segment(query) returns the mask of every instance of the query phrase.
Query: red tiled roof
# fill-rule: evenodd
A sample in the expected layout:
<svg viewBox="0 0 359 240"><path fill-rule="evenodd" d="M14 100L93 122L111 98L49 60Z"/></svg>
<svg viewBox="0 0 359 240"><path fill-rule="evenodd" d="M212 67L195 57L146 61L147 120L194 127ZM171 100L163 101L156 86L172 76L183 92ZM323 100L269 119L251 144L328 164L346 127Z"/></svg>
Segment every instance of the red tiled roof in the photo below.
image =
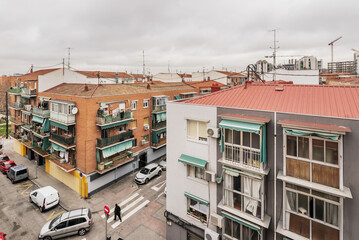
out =
<svg viewBox="0 0 359 240"><path fill-rule="evenodd" d="M224 74L228 76L246 76L244 74L240 73L233 72L223 71L215 71L223 74Z"/></svg>
<svg viewBox="0 0 359 240"><path fill-rule="evenodd" d="M186 78L192 78L192 75L191 74L187 74L183 73L185 74L177 74L181 77Z"/></svg>
<svg viewBox="0 0 359 240"><path fill-rule="evenodd" d="M185 82L189 85L193 87L200 88L208 88L212 87L213 84L218 84L219 87L223 87L227 86L223 84L215 81L213 80L211 81L201 81Z"/></svg>
<svg viewBox="0 0 359 240"><path fill-rule="evenodd" d="M98 72L100 72L100 77L103 78L116 78L116 72L109 72L93 71L76 71L76 72L84 75L89 78L97 78L98 76L97 77ZM118 77L121 78L133 78L133 76L124 72L118 72Z"/></svg>
<svg viewBox="0 0 359 240"><path fill-rule="evenodd" d="M293 113L310 115L329 116L335 117L359 119L359 86L334 86L312 85L304 85L252 84L248 84L246 88L242 85L185 101L185 103L219 106L237 108L259 110Z"/></svg>
<svg viewBox="0 0 359 240"><path fill-rule="evenodd" d="M59 69L60 68L56 68L54 69L46 69L35 71L31 73L28 73L21 76L35 76L44 75L48 73L52 72Z"/></svg>

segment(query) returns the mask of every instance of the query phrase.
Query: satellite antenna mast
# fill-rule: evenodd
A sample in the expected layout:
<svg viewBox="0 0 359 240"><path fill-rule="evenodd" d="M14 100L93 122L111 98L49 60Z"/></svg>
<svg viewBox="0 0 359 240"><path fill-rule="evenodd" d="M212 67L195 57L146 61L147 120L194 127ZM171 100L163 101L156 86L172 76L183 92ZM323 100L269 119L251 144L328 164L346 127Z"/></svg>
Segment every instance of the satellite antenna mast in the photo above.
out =
<svg viewBox="0 0 359 240"><path fill-rule="evenodd" d="M143 56L143 77L145 80L145 58L144 49L142 54Z"/></svg>
<svg viewBox="0 0 359 240"><path fill-rule="evenodd" d="M276 32L276 31L280 29L272 29L274 30L270 30L274 32L274 36L273 47L270 48L273 49L273 69L274 67L273 81L277 80L276 79L276 52L278 48L279 50L279 47L277 47Z"/></svg>
<svg viewBox="0 0 359 240"><path fill-rule="evenodd" d="M71 49L69 46L68 51L68 69L70 69L70 53Z"/></svg>

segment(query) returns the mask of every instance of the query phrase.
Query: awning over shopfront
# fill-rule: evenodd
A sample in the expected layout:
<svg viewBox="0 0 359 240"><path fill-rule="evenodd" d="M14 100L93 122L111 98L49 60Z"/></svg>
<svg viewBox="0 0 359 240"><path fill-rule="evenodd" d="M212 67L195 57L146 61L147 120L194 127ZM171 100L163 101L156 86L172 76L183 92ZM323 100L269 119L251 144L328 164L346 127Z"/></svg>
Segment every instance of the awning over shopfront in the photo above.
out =
<svg viewBox="0 0 359 240"><path fill-rule="evenodd" d="M207 164L207 161L205 160L193 157L183 154L181 154L180 158L177 160L180 162L197 167L204 169L206 164Z"/></svg>

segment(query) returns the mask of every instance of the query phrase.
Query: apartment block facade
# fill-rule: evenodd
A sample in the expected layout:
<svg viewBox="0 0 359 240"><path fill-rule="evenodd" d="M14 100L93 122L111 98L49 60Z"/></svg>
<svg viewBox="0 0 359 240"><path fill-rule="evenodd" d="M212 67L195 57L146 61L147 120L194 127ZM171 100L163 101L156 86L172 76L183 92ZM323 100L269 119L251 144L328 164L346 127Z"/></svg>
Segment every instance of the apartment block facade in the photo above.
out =
<svg viewBox="0 0 359 240"><path fill-rule="evenodd" d="M332 240L355 239L359 232L355 226L358 220L357 195L359 188L355 171L359 166L355 156L359 154L356 146L359 140L359 113L356 101L359 91L358 87L335 87L303 85L248 84L182 102L171 102L167 104L168 119L167 170L167 239L248 239L252 240L281 239L327 239Z"/></svg>

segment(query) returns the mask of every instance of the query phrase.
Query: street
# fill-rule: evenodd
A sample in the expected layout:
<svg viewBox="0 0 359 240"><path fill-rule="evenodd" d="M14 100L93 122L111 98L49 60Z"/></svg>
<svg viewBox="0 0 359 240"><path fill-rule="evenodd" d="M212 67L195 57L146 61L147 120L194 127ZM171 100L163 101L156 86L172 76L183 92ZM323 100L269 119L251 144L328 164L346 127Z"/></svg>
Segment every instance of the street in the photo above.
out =
<svg viewBox="0 0 359 240"><path fill-rule="evenodd" d="M162 175L153 179L147 184L138 186L133 182L136 172L127 176L108 187L93 195L87 199L81 199L79 195L71 189L46 173L43 166L36 166L33 162L19 155L12 150L12 140L6 140L4 153L8 155L10 159L15 161L17 165L23 164L29 167L30 179L13 184L7 179L6 175L0 174L1 187L0 188L0 231L7 233L10 240L17 239L31 240L36 239L43 225L48 221L54 218L65 211L85 207L89 207L93 213L94 225L92 229L84 236L74 236L63 239L85 240L100 239L105 239L105 222L106 220L103 209L106 204L110 209L110 215L107 222L108 235L117 240L118 238L129 239L166 239L165 233L166 229L164 215L166 198L163 193L165 187L166 171L162 172ZM29 202L29 193L35 189L49 185L54 187L60 192L60 205L41 213L38 207ZM119 204L122 210L122 223L118 219L114 221L113 210L115 203Z"/></svg>

